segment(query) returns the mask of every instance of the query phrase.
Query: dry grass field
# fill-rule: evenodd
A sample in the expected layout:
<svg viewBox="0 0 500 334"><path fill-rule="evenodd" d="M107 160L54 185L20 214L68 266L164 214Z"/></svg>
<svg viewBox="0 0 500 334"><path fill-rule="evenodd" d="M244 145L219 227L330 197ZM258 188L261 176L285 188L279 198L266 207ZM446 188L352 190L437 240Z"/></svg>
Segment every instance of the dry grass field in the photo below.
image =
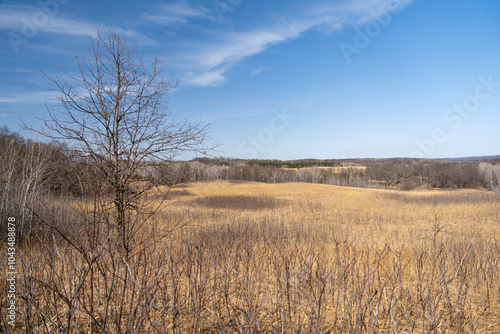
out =
<svg viewBox="0 0 500 334"><path fill-rule="evenodd" d="M399 243L412 244L447 237L453 238L471 236L482 239L498 240L500 236L500 196L492 192L473 190L447 191L420 191L404 192L392 190L351 188L317 184L299 183L270 184L246 182L199 182L172 189L169 211L188 212L194 224L200 224L204 226L239 221L246 221L258 224L263 221L276 222L289 227L301 227L311 231L317 228L323 232L330 230L346 235L355 242L372 244Z"/></svg>
<svg viewBox="0 0 500 334"><path fill-rule="evenodd" d="M129 257L124 270L111 269L117 255L98 247L89 247L85 257L77 251L48 243L47 249L36 247L24 249L23 278L20 288L24 299L31 302L21 312L28 332L53 333L57 328L63 332L192 333L500 333L500 196L492 192L470 190L458 191L402 191L351 188L302 183L270 184L243 182L202 182L182 185L171 190L167 201L149 227L151 238L164 228L170 231L166 237ZM132 277L130 285L120 284L124 277Z"/></svg>

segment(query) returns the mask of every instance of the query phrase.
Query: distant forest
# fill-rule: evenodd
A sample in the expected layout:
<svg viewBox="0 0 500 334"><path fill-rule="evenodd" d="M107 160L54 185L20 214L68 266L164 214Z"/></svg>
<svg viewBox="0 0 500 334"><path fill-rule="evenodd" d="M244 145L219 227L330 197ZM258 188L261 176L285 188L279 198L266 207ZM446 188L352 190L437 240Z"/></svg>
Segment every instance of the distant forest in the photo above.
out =
<svg viewBox="0 0 500 334"><path fill-rule="evenodd" d="M318 160L313 159L289 161L271 160L245 160L221 158L217 159L199 158L189 162L178 162L171 166L179 172L171 174L180 176L185 181L218 180L241 180L273 183L284 182L305 182L320 183L345 186L410 190L417 188L426 189L469 189L474 188L498 191L500 179L500 158L485 157L478 160L434 159L393 158L383 159L340 159Z"/></svg>

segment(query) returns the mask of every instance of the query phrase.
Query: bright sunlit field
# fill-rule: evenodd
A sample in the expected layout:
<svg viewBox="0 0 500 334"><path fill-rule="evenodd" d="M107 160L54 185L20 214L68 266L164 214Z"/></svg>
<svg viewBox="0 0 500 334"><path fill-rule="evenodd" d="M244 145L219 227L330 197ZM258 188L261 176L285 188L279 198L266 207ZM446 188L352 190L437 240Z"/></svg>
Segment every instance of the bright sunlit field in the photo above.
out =
<svg viewBox="0 0 500 334"><path fill-rule="evenodd" d="M392 190L351 188L317 184L299 183L272 184L245 182L224 182L204 182L188 184L171 190L168 210L187 211L197 224L215 224L241 220L258 222L263 220L283 223L289 225L297 224L320 229L331 229L337 231L338 235L349 232L349 237L367 243L383 243L390 242L412 244L425 241L435 237L449 237L472 236L494 240L500 237L500 196L492 192L473 190L445 191L418 191L404 192Z"/></svg>
<svg viewBox="0 0 500 334"><path fill-rule="evenodd" d="M30 307L24 312L34 318L32 329L42 333L50 333L68 323L74 331L89 332L101 328L113 332L119 325L115 318L145 332L189 333L498 333L500 328L500 197L497 193L477 190L443 191L408 191L351 188L317 184L295 183L274 184L217 181L182 184L171 189L159 212L140 228L145 236L126 257L106 244L106 235L95 237L103 245L55 246L49 241L45 249L36 246L23 249L24 259L22 270L25 279L18 288L28 298L38 301L38 309ZM132 279L133 285L122 289L122 279ZM33 282L50 282L36 289ZM92 224L86 233L97 233ZM117 265L126 261L122 270ZM96 314L93 319L84 314Z"/></svg>
<svg viewBox="0 0 500 334"><path fill-rule="evenodd" d="M365 332L479 332L490 333L500 330L500 270L499 266L500 244L500 196L494 193L474 190L452 191L403 191L362 189L303 183L269 184L242 182L204 182L188 184L172 189L166 211L187 218L191 223L176 233L176 240L182 240L196 250L194 257L203 262L203 275L204 307L197 316L215 319L216 326L239 324L233 328L252 325L267 331L302 332L345 332L355 327ZM186 289L192 289L188 279Z"/></svg>

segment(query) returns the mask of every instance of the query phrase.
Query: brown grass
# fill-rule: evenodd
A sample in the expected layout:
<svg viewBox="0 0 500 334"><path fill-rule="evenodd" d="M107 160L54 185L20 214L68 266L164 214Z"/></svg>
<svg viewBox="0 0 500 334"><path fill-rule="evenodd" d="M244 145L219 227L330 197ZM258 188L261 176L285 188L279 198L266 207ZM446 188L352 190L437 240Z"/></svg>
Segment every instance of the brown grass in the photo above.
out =
<svg viewBox="0 0 500 334"><path fill-rule="evenodd" d="M279 208L283 206L283 200L279 200L274 197L265 195L261 196L235 195L219 195L217 196L212 196L198 197L188 202L182 204L198 207L217 209L246 210L262 210Z"/></svg>
<svg viewBox="0 0 500 334"><path fill-rule="evenodd" d="M167 237L155 239L120 266L122 259L114 252L88 246L86 257L63 242L39 245L23 250L24 267L19 266L24 307L19 312L30 330L48 334L67 327L67 332L85 332L234 333L499 333L500 328L500 198L498 194L480 191L400 191L350 188L313 184L280 184L205 182L190 184L174 190L164 209L144 231L144 236L158 236L162 227L168 228L181 218L188 225L170 231ZM119 300L126 300L125 309L121 312ZM126 276L129 280L123 289L118 289ZM92 265L86 264L85 257L95 259Z"/></svg>

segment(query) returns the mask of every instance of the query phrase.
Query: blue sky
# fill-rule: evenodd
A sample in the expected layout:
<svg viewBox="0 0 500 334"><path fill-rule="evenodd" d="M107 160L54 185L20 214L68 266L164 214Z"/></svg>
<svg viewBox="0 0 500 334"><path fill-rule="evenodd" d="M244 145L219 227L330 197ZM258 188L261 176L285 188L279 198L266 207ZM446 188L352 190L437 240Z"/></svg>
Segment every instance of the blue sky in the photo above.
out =
<svg viewBox="0 0 500 334"><path fill-rule="evenodd" d="M271 159L329 158L446 157L500 154L500 2L493 0L338 0L309 2L270 0L87 1L68 0L8 1L0 2L0 124L18 131L20 120L39 126L32 114L44 116L43 104L55 99L49 81L39 72L39 67L52 76L61 69L75 70L75 55L89 54L88 35L95 34L97 27L109 27L126 36L150 57L159 55L169 76L180 80L180 86L169 95L169 107L178 117L211 122L211 138L220 142L219 153L225 157Z"/></svg>

